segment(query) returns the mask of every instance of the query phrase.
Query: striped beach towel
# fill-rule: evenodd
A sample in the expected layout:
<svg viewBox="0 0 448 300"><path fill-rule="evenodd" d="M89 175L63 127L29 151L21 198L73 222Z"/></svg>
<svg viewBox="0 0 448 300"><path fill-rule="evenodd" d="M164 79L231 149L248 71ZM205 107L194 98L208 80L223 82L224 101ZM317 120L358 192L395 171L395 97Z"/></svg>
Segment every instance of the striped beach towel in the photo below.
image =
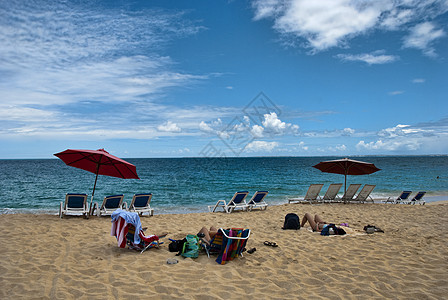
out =
<svg viewBox="0 0 448 300"><path fill-rule="evenodd" d="M221 250L216 261L216 262L220 264L224 264L228 261L232 260L236 257L241 254L247 242L247 237L249 230L248 229L244 230L241 228L234 228L225 230L226 235L230 237L228 239L224 234L222 240L223 240ZM245 238L246 236L246 239L232 239L232 237Z"/></svg>
<svg viewBox="0 0 448 300"><path fill-rule="evenodd" d="M128 225L124 219L120 217L116 219L116 220L112 222L111 235L117 237L118 247L123 248L125 248L126 244L126 236L128 232Z"/></svg>

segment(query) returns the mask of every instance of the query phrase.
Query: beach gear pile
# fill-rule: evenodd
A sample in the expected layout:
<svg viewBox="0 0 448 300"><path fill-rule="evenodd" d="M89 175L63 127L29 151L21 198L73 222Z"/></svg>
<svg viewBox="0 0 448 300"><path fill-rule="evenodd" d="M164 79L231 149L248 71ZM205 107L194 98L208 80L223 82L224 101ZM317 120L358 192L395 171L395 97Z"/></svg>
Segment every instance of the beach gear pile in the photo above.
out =
<svg viewBox="0 0 448 300"><path fill-rule="evenodd" d="M117 238L118 247L123 248L128 245L130 249L138 250L142 253L146 250L153 247L157 247L162 243L159 243L159 237L155 235L146 236L143 230L141 223L140 218L137 213L126 211L119 209L111 214L112 222L111 235Z"/></svg>
<svg viewBox="0 0 448 300"><path fill-rule="evenodd" d="M321 234L322 235L326 236L331 235L345 235L346 233L347 232L343 229L339 227L338 227L334 224L328 224L322 229Z"/></svg>

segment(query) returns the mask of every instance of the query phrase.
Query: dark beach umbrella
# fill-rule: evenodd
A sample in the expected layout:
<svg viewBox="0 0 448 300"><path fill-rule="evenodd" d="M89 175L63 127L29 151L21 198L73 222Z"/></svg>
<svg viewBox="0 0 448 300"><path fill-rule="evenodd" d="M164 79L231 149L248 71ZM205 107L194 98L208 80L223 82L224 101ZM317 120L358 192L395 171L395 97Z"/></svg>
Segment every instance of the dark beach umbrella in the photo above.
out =
<svg viewBox="0 0 448 300"><path fill-rule="evenodd" d="M91 205L93 200L98 175L103 175L127 179L139 179L137 174L135 165L134 165L108 153L108 152L103 149L93 150L84 150L68 149L62 152L53 154L62 160L67 165L82 169L90 172L96 174L91 200Z"/></svg>
<svg viewBox="0 0 448 300"><path fill-rule="evenodd" d="M324 161L317 164L313 166L313 167L318 169L323 172L329 173L342 174L345 176L344 188L344 192L346 191L346 187L347 175L364 175L371 174L380 170L374 164L370 163L353 160L347 158L343 158L345 159L341 159L329 161Z"/></svg>

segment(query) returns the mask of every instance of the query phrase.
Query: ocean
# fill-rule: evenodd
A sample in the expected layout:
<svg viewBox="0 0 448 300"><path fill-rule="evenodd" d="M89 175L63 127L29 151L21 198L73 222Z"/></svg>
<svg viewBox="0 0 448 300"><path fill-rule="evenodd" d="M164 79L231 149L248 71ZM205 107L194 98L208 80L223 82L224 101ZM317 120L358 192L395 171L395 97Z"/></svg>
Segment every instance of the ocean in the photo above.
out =
<svg viewBox="0 0 448 300"><path fill-rule="evenodd" d="M330 183L344 183L344 175L324 173L312 167L320 161L336 159L339 157L240 157L236 158L142 158L125 160L136 165L138 174L141 179L121 179L99 175L96 188L94 202L101 202L106 195L123 194L128 205L134 193L153 193L151 204L157 214L208 212L207 205L213 205L219 199L229 200L236 191L248 190L250 198L257 190L265 190L269 191L266 201L272 205L286 203L288 198L304 196L310 184L323 183L322 196ZM44 213L57 214L60 202L64 200L66 193L87 193L90 201L95 175L86 171L67 166L60 159L22 159L20 160L0 160L0 213ZM402 190L427 191L427 196L448 196L448 156L373 156L369 157L351 157L354 159L373 163L382 170L373 174L360 176L348 176L347 183L373 184L377 186L371 195L375 198L380 198L399 195Z"/></svg>

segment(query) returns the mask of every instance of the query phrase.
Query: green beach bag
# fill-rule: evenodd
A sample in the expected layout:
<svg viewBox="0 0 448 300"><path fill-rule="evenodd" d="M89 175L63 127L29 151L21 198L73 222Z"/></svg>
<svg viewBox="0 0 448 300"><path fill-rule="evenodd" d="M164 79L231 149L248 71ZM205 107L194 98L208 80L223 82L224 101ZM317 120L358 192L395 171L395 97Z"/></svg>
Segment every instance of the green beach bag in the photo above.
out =
<svg viewBox="0 0 448 300"><path fill-rule="evenodd" d="M195 235L188 234L186 237L186 241L183 246L182 253L181 251L181 256L185 257L196 258L198 257L200 247L199 238Z"/></svg>

